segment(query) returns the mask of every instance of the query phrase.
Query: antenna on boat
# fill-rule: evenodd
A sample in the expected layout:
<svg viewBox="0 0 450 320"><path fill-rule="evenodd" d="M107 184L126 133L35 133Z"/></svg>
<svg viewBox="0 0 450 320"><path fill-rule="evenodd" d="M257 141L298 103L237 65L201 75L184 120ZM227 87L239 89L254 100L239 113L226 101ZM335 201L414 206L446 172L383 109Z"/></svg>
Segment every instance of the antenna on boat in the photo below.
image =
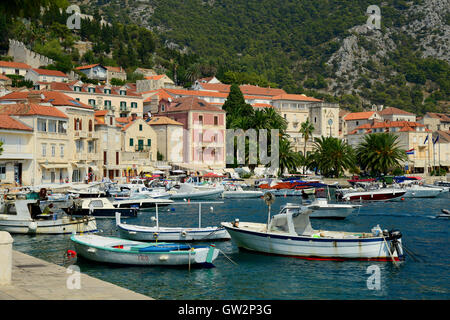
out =
<svg viewBox="0 0 450 320"><path fill-rule="evenodd" d="M268 232L268 228L270 220L271 205L275 202L275 196L273 193L269 192L267 192L263 197L265 202L268 207L268 216L266 228L266 233Z"/></svg>

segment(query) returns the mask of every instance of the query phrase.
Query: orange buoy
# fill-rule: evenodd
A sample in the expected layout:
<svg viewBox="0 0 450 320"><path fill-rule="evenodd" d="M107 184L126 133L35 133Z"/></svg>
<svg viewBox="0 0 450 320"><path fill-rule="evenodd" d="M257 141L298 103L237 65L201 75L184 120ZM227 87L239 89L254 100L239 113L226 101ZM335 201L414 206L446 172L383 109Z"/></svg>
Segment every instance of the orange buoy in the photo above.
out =
<svg viewBox="0 0 450 320"><path fill-rule="evenodd" d="M402 197L401 200L404 201L406 199Z"/></svg>

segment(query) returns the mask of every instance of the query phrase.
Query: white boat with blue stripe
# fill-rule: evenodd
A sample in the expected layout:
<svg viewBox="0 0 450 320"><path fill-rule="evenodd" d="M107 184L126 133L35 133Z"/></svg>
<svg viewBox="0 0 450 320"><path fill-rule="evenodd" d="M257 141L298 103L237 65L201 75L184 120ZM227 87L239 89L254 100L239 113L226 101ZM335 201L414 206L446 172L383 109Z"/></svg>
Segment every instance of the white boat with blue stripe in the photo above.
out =
<svg viewBox="0 0 450 320"><path fill-rule="evenodd" d="M121 223L121 214L116 211L116 224L121 238L140 241L197 241L220 240L230 240L231 238L225 228L220 226L214 226L202 227L201 222L201 218L202 214L201 210L202 204L223 203L221 202L198 202L199 209L198 218L198 227L163 227L159 226L159 219L158 206L156 206L156 218L155 216L156 226L143 226Z"/></svg>
<svg viewBox="0 0 450 320"><path fill-rule="evenodd" d="M213 261L217 258L219 251L214 245L204 246L192 246L184 244L179 244L160 242L148 243L128 240L119 238L98 236L99 235L72 235L71 239L75 247L77 254L83 258L98 262L125 265L139 265L144 266L165 265L169 266L180 265L193 265L200 264L206 267L213 267Z"/></svg>
<svg viewBox="0 0 450 320"><path fill-rule="evenodd" d="M316 230L311 227L309 216L311 209L300 205L291 205L283 207L279 214L274 215L268 224L247 222L241 222L237 219L233 222L222 222L222 226L226 228L234 243L240 248L263 253L317 260L345 260L349 259L387 261L398 261L403 259L403 252L400 232L396 230L391 231L381 230L378 225L370 233Z"/></svg>

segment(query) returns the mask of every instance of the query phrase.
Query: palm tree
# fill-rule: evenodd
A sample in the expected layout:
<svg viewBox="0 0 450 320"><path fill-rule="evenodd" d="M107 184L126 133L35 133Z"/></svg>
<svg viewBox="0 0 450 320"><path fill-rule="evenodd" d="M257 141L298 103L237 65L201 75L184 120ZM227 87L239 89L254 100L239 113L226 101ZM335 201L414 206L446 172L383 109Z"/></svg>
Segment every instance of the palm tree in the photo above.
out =
<svg viewBox="0 0 450 320"><path fill-rule="evenodd" d="M309 162L326 177L339 177L345 172L343 171L354 167L355 159L355 154L353 148L345 142L335 137L323 137L319 138L316 138L314 144L314 151Z"/></svg>
<svg viewBox="0 0 450 320"><path fill-rule="evenodd" d="M301 124L301 129L300 127L299 133L301 133L304 139L304 146L303 155L305 160L305 162L307 157L306 152L307 143L312 134L315 129L312 123L309 122L309 119L306 120L306 121ZM306 170L306 166L304 166L303 171L304 174Z"/></svg>
<svg viewBox="0 0 450 320"><path fill-rule="evenodd" d="M301 165L301 155L294 151L289 140L285 138L280 137L279 142L279 165L278 176L282 175L286 170L290 173L293 173L297 171L297 167Z"/></svg>
<svg viewBox="0 0 450 320"><path fill-rule="evenodd" d="M406 160L407 156L405 150L400 148L397 141L398 137L392 133L374 133L365 136L363 142L357 147L356 152L357 162L363 170L369 170L376 174L386 174L393 169L400 166L400 162Z"/></svg>

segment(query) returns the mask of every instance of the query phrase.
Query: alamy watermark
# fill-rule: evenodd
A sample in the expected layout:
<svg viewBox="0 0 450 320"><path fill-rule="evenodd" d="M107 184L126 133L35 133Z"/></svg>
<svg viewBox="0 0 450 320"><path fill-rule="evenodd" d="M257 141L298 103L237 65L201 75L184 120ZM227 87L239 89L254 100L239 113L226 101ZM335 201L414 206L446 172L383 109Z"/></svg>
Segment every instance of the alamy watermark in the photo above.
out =
<svg viewBox="0 0 450 320"><path fill-rule="evenodd" d="M381 274L379 266L375 265L371 265L366 269L366 274L370 274L370 275L367 280L367 288L370 290L380 290L381 288Z"/></svg>
<svg viewBox="0 0 450 320"><path fill-rule="evenodd" d="M66 22L66 24L67 28L71 30L76 29L80 30L81 26L81 17L80 15L81 11L78 5L71 5L66 9L66 13L71 14L68 18Z"/></svg>
<svg viewBox="0 0 450 320"><path fill-rule="evenodd" d="M367 20L366 25L371 29L381 29L381 9L376 5L371 5L367 8L366 13L370 15Z"/></svg>
<svg viewBox="0 0 450 320"><path fill-rule="evenodd" d="M81 274L80 269L77 265L72 265L67 268L66 273L71 274L69 275L66 281L66 285L67 289L72 290L77 289L81 289Z"/></svg>

